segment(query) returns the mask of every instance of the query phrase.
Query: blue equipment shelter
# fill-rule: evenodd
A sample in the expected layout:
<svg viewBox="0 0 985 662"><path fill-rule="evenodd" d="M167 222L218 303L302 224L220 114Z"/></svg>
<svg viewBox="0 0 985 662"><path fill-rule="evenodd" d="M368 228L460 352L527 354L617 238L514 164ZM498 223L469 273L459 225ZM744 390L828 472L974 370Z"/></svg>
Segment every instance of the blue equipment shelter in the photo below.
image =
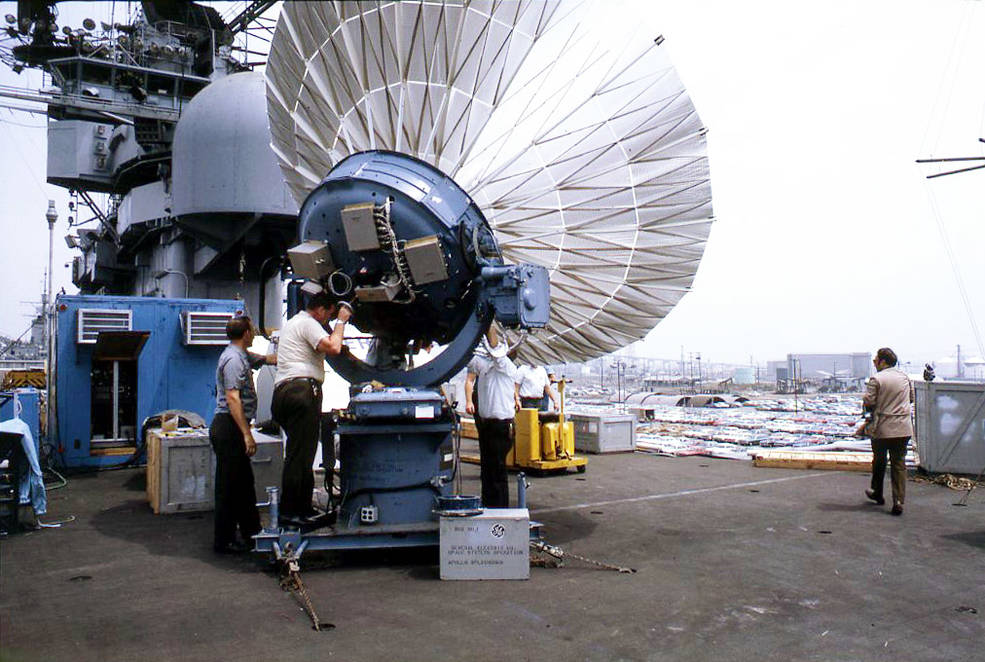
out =
<svg viewBox="0 0 985 662"><path fill-rule="evenodd" d="M82 295L56 297L56 345L53 362L55 457L68 467L105 467L128 461L139 449L142 424L147 417L172 409L192 411L211 421L215 404L215 371L218 358L226 343L225 324L234 315L243 314L243 301Z"/></svg>

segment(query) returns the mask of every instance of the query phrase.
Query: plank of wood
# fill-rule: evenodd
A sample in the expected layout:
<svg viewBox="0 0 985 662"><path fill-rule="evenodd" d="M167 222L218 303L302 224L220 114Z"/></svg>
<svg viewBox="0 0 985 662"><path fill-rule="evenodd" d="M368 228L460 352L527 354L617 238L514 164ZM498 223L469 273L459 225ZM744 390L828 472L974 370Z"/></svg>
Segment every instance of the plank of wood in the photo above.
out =
<svg viewBox="0 0 985 662"><path fill-rule="evenodd" d="M160 512L159 494L160 458L160 429L153 429L148 431L146 475L146 489L148 500L154 513L157 514Z"/></svg>
<svg viewBox="0 0 985 662"><path fill-rule="evenodd" d="M478 439L478 433L473 419L468 419L463 417L461 420L461 435L463 438Z"/></svg>
<svg viewBox="0 0 985 662"><path fill-rule="evenodd" d="M658 442L654 442L643 440L638 440L636 446L636 450L664 452L669 456L675 456L679 457L701 455L706 452L704 449L696 447L683 447L676 449L664 451L663 445Z"/></svg>
<svg viewBox="0 0 985 662"><path fill-rule="evenodd" d="M120 448L107 448L99 449L99 448L90 450L90 456L129 456L133 454L135 449L134 447L122 447Z"/></svg>
<svg viewBox="0 0 985 662"><path fill-rule="evenodd" d="M764 451L753 456L753 464L757 467L820 470L827 470L869 472L871 468L872 456L871 452L809 452L787 451Z"/></svg>

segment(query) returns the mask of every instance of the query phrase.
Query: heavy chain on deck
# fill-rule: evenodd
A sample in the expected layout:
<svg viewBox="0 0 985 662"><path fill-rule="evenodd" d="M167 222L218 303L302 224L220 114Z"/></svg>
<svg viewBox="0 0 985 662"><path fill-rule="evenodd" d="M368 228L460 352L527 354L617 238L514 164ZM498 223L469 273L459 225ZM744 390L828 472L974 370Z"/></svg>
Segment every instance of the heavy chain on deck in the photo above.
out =
<svg viewBox="0 0 985 662"><path fill-rule="evenodd" d="M284 573L281 579L280 585L283 590L289 590L299 597L304 609L309 616L313 624L313 629L317 631L334 629L336 625L329 623L323 623L317 614L307 592L306 588L301 579L299 571L299 565L296 559L289 559L284 564Z"/></svg>
<svg viewBox="0 0 985 662"><path fill-rule="evenodd" d="M604 569L630 574L635 573L635 569L627 567L619 566L581 556L570 552L566 552L558 546L549 544L542 541L530 541L531 550L544 554L546 558L536 559L533 561L535 565L542 565L546 567L562 567L565 557L571 558ZM555 559L556 563L550 564L549 558Z"/></svg>
<svg viewBox="0 0 985 662"><path fill-rule="evenodd" d="M973 488L984 486L982 482L965 477L956 476L952 474L947 473L931 476L926 476L918 475L911 478L914 482L927 482L945 486L951 489L961 491L970 490Z"/></svg>

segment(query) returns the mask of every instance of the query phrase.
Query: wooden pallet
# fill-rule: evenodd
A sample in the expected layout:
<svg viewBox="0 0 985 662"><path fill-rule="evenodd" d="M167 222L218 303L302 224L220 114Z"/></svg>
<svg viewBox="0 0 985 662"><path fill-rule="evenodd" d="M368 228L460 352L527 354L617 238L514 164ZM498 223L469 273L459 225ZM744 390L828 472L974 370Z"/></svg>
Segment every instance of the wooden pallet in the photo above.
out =
<svg viewBox="0 0 985 662"><path fill-rule="evenodd" d="M461 420L461 434L462 438L474 439L477 440L478 436L477 428L473 419L468 419L463 417Z"/></svg>
<svg viewBox="0 0 985 662"><path fill-rule="evenodd" d="M783 450L757 452L753 459L754 466L758 467L800 469L867 472L871 471L872 456L871 452L814 452Z"/></svg>
<svg viewBox="0 0 985 662"><path fill-rule="evenodd" d="M131 455L135 452L136 448L135 446L130 446L126 447L106 448L96 448L90 450L90 456L117 456L126 457Z"/></svg>
<svg viewBox="0 0 985 662"><path fill-rule="evenodd" d="M148 431L146 455L147 459L146 470L146 493L148 501L155 515L160 513L160 436L162 433L160 429L153 429Z"/></svg>

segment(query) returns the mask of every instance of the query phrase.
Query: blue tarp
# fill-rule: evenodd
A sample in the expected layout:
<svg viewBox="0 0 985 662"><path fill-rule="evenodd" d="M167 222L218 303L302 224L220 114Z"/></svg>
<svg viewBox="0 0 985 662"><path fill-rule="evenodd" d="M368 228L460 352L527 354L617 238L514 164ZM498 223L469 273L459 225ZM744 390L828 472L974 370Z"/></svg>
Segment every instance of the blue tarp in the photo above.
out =
<svg viewBox="0 0 985 662"><path fill-rule="evenodd" d="M26 472L21 476L19 502L22 505L32 504L36 517L45 514L47 501L45 489L37 450L30 427L22 420L18 418L0 422L0 432L8 432L22 435L21 444L28 464Z"/></svg>

